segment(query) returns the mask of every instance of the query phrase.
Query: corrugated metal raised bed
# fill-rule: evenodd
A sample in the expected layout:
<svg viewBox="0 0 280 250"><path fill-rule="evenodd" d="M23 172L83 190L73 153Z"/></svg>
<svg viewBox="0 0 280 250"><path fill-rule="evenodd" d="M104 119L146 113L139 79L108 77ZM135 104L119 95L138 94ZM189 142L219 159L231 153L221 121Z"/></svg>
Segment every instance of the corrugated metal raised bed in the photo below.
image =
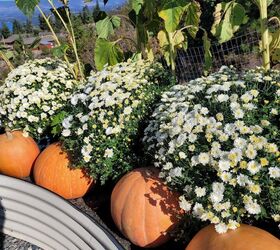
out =
<svg viewBox="0 0 280 250"><path fill-rule="evenodd" d="M115 239L112 235L90 218L79 211L66 201L58 196L42 188L27 182L6 176L0 175L0 231L11 236L27 241L44 249L57 249L61 250L66 249L96 249L117 250L123 248Z"/></svg>

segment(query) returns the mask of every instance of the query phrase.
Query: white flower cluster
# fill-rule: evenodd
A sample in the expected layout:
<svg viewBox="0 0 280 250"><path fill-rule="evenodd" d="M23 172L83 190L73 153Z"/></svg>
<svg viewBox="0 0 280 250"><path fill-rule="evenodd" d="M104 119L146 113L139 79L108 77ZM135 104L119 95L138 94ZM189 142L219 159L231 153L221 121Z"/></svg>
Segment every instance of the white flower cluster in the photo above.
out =
<svg viewBox="0 0 280 250"><path fill-rule="evenodd" d="M94 177L100 176L102 182L108 178L113 176L117 176L126 171L131 167L128 163L135 157L130 151L132 145L139 130L139 124L143 121L156 98L160 96L158 79L165 74L163 68L158 64L151 65L150 62L142 61L122 63L112 67L108 67L97 73L92 73L88 80L88 84L84 88L72 95L66 116L62 123L62 139L64 143L64 147L74 156L74 165L87 167L89 171ZM118 167L118 171L113 169Z"/></svg>
<svg viewBox="0 0 280 250"><path fill-rule="evenodd" d="M27 134L29 133L37 139L50 127L50 118L60 109L64 106L68 99L68 98L73 92L77 85L71 74L68 70L66 64L61 61L48 58L31 61L20 66L15 69L10 73L2 86L0 86L0 117L2 122L1 126L14 130L15 129L21 129Z"/></svg>
<svg viewBox="0 0 280 250"><path fill-rule="evenodd" d="M280 95L280 72L273 70L268 78L260 69L248 72L240 78L233 68L222 67L220 71L207 77L197 79L183 86L179 84L163 94L160 104L155 111L149 125L146 129L144 138L149 154L154 154L154 165L162 168L161 175L170 186L184 193L181 198L181 208L192 213L203 221L209 221L214 224L218 233L223 233L230 229L236 229L241 221L247 217L260 218L269 215L280 220L280 174L279 129Z"/></svg>

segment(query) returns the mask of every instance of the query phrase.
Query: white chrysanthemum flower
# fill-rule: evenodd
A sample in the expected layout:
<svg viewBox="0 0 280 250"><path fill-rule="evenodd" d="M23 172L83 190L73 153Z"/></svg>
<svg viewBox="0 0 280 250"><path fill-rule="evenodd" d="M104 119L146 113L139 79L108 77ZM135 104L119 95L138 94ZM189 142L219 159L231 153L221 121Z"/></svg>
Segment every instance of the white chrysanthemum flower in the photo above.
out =
<svg viewBox="0 0 280 250"><path fill-rule="evenodd" d="M255 214L260 214L261 212L261 206L256 202L247 202L249 203L245 203L245 208L248 212L250 214L257 215Z"/></svg>
<svg viewBox="0 0 280 250"><path fill-rule="evenodd" d="M225 102L229 100L229 96L225 94L221 94L217 96L217 100L220 102Z"/></svg>
<svg viewBox="0 0 280 250"><path fill-rule="evenodd" d="M194 190L195 193L197 197L202 197L206 195L206 188L198 187L197 186Z"/></svg>
<svg viewBox="0 0 280 250"><path fill-rule="evenodd" d="M252 144L249 144L247 147L246 152L245 150L246 155L249 159L253 159L252 160L256 158L257 154L257 152Z"/></svg>
<svg viewBox="0 0 280 250"><path fill-rule="evenodd" d="M239 109L235 109L233 112L233 116L234 114L235 119L242 119L244 116L244 111L242 109L238 108Z"/></svg>
<svg viewBox="0 0 280 250"><path fill-rule="evenodd" d="M108 148L105 150L104 157L108 158L112 158L114 154L114 153L113 149Z"/></svg>
<svg viewBox="0 0 280 250"><path fill-rule="evenodd" d="M219 167L220 171L228 171L230 168L230 162L227 160L220 160L219 163Z"/></svg>
<svg viewBox="0 0 280 250"><path fill-rule="evenodd" d="M237 221L230 219L227 226L228 226L228 229L233 230L235 230L240 227L240 225Z"/></svg>
<svg viewBox="0 0 280 250"><path fill-rule="evenodd" d="M200 164L205 165L209 163L210 159L210 157L208 153L200 153L198 157L198 160Z"/></svg>
<svg viewBox="0 0 280 250"><path fill-rule="evenodd" d="M249 178L248 176L243 174L239 174L237 177L237 182L240 186L244 187L245 186L249 183Z"/></svg>
<svg viewBox="0 0 280 250"><path fill-rule="evenodd" d="M224 223L220 223L216 225L215 224L215 229L217 233L222 234L227 232L228 230L228 228L226 224Z"/></svg>
<svg viewBox="0 0 280 250"><path fill-rule="evenodd" d="M280 168L278 167L270 167L269 170L269 176L274 179L279 178L280 178Z"/></svg>
<svg viewBox="0 0 280 250"><path fill-rule="evenodd" d="M185 153L181 151L180 153L179 151L179 158L182 159L186 159L186 157L187 157Z"/></svg>
<svg viewBox="0 0 280 250"><path fill-rule="evenodd" d="M196 202L193 208L192 213L195 217L196 217L200 218L205 211L202 205L203 204L197 203Z"/></svg>
<svg viewBox="0 0 280 250"><path fill-rule="evenodd" d="M186 200L184 196L180 196L179 199L179 204L180 208L187 212L189 212L191 210L192 204L191 202Z"/></svg>
<svg viewBox="0 0 280 250"><path fill-rule="evenodd" d="M243 149L246 147L247 143L247 141L245 139L241 138L236 138L234 141L234 145L236 148Z"/></svg>
<svg viewBox="0 0 280 250"><path fill-rule="evenodd" d="M280 222L280 214L275 214L271 215L271 216L275 222Z"/></svg>
<svg viewBox="0 0 280 250"><path fill-rule="evenodd" d="M247 168L251 174L255 174L259 172L261 169L261 165L255 161L250 161L247 166Z"/></svg>

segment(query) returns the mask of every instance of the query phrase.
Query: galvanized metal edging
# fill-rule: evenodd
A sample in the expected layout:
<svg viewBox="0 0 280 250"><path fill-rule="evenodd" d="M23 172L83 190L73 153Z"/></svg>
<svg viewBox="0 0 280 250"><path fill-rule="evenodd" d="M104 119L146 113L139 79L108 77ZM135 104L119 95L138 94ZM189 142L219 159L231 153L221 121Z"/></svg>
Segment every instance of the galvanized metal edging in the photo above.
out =
<svg viewBox="0 0 280 250"><path fill-rule="evenodd" d="M50 249L59 250L68 249L72 250L79 249L85 250L90 249L103 250L122 250L124 249L110 233L91 218L78 210L65 200L51 192L28 182L2 175L0 175L0 231L6 234L29 242L47 250ZM1 214L1 208L3 211Z"/></svg>

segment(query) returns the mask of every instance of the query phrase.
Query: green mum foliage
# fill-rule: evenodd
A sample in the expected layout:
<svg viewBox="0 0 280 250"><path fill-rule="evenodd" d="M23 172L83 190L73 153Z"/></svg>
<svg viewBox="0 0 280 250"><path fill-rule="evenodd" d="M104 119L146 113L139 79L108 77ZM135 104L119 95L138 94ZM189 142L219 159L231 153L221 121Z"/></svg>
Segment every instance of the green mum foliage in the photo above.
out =
<svg viewBox="0 0 280 250"><path fill-rule="evenodd" d="M160 64L143 61L127 62L113 66L105 67L102 71L92 74L89 78L86 86L71 96L71 101L64 110L64 118L61 125L62 133L61 139L64 147L72 156L72 162L74 167L84 167L88 170L90 175L99 180L103 183L109 179L116 178L136 166L138 159L136 152L138 139L141 132L141 125L145 122L161 92L170 83L168 74Z"/></svg>

